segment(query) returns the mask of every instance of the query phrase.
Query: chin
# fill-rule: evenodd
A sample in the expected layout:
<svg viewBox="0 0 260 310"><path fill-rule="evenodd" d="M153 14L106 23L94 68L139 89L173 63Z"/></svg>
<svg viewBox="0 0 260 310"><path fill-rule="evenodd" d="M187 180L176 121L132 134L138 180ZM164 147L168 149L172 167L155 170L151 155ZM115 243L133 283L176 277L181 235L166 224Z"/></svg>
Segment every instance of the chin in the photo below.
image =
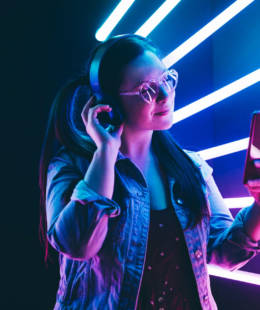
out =
<svg viewBox="0 0 260 310"><path fill-rule="evenodd" d="M170 129L173 125L174 121L172 116L171 118L163 120L158 121L157 120L153 129L156 130L165 130Z"/></svg>

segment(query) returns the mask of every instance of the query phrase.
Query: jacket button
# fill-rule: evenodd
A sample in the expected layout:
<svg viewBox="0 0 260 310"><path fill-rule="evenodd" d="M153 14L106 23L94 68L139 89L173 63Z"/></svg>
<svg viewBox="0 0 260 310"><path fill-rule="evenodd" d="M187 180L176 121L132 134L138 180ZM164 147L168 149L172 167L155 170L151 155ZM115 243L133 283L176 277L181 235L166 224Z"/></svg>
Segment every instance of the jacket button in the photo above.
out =
<svg viewBox="0 0 260 310"><path fill-rule="evenodd" d="M159 297L158 300L160 302L161 302L165 299L163 297Z"/></svg>
<svg viewBox="0 0 260 310"><path fill-rule="evenodd" d="M178 204L182 205L183 204L183 200L179 198L178 197L177 202Z"/></svg>
<svg viewBox="0 0 260 310"><path fill-rule="evenodd" d="M203 298L204 301L207 302L209 298L208 295L204 295Z"/></svg>
<svg viewBox="0 0 260 310"><path fill-rule="evenodd" d="M202 255L202 252L200 250L196 250L195 252L195 256L198 260Z"/></svg>

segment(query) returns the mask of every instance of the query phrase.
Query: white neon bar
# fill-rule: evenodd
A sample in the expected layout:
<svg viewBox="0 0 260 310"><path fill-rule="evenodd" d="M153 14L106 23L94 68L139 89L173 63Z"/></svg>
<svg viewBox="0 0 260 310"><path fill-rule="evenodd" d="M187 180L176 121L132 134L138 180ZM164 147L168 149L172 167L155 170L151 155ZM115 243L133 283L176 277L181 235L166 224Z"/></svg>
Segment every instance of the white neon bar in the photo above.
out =
<svg viewBox="0 0 260 310"><path fill-rule="evenodd" d="M166 0L153 14L135 33L144 37L148 36L157 26L173 9L181 0Z"/></svg>
<svg viewBox="0 0 260 310"><path fill-rule="evenodd" d="M187 40L169 54L163 58L163 61L168 68L170 67L178 61L192 50L211 35L215 32L236 15L255 0L237 0L231 5L202 28Z"/></svg>
<svg viewBox="0 0 260 310"><path fill-rule="evenodd" d="M222 268L218 266L208 264L207 267L210 275L220 277L234 280L252 284L259 285L260 285L260 275L255 273L252 273L244 271L239 270L233 271L232 272L228 270Z"/></svg>
<svg viewBox="0 0 260 310"><path fill-rule="evenodd" d="M95 35L95 36L98 41L102 41L106 40L106 39L122 18L134 2L136 0L123 0L119 2L119 3L110 15L103 24L97 31Z"/></svg>
<svg viewBox="0 0 260 310"><path fill-rule="evenodd" d="M229 209L234 208L242 208L246 207L251 206L254 202L255 201L253 197L240 197L238 198L224 198L225 203Z"/></svg>
<svg viewBox="0 0 260 310"><path fill-rule="evenodd" d="M199 112L225 99L260 81L260 68L254 71L235 81L202 98L195 101L175 111L174 112L174 124Z"/></svg>
<svg viewBox="0 0 260 310"><path fill-rule="evenodd" d="M245 138L233 142L227 143L214 147L203 150L196 152L205 160L215 158L226 155L243 150L247 149L248 147L249 142L249 138Z"/></svg>

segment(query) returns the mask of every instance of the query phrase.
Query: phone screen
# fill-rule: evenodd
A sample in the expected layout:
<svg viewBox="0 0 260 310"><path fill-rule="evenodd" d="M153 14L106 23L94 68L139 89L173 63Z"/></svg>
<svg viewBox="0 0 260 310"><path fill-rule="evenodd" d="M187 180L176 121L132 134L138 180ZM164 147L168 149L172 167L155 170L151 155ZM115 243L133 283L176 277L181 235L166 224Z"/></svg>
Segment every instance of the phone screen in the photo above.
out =
<svg viewBox="0 0 260 310"><path fill-rule="evenodd" d="M251 179L255 179L260 178L260 168L257 168L254 164L254 160L256 159L260 159L260 111L255 111L253 114L251 122L250 131L249 143L246 156L245 166L244 173L243 184L247 184L247 181Z"/></svg>

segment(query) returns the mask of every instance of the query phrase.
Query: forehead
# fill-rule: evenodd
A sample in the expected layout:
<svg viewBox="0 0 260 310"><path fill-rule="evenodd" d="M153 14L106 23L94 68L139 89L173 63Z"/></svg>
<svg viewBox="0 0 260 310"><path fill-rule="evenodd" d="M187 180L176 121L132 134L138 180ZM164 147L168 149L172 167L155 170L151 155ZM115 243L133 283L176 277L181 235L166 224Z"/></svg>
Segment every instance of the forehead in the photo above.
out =
<svg viewBox="0 0 260 310"><path fill-rule="evenodd" d="M157 55L150 51L146 51L137 57L126 66L123 72L122 83L121 82L122 89L129 89L137 86L140 82L155 78L155 79L159 77L167 68L166 67Z"/></svg>

